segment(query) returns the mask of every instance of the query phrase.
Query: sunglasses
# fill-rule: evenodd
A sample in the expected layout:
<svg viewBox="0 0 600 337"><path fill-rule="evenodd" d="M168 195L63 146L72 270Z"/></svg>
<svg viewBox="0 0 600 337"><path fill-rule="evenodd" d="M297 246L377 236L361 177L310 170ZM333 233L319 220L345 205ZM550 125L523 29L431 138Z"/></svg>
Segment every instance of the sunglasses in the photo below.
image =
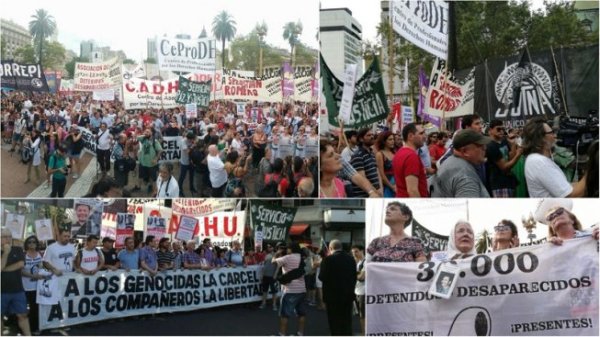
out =
<svg viewBox="0 0 600 337"><path fill-rule="evenodd" d="M548 215L547 214L546 220L547 222L551 222L556 218L561 215L565 212L565 209L561 207L560 207Z"/></svg>
<svg viewBox="0 0 600 337"><path fill-rule="evenodd" d="M494 227L494 231L496 232L509 231L510 229L510 227L506 225L499 224Z"/></svg>

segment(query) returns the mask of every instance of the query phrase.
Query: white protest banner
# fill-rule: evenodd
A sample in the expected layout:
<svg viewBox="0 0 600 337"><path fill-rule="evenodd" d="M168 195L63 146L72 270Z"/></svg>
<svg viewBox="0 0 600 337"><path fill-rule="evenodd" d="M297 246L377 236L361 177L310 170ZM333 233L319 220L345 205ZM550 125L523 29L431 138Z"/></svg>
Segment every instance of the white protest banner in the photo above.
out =
<svg viewBox="0 0 600 337"><path fill-rule="evenodd" d="M403 1L395 0L390 2L390 10L393 30L406 39L420 48L440 58L446 59L448 51L448 27L449 11L448 4L444 1L439 0L421 1Z"/></svg>
<svg viewBox="0 0 600 337"><path fill-rule="evenodd" d="M5 221L5 227L11 231L12 237L13 239L22 240L23 238L25 226L25 215L13 213L7 213Z"/></svg>
<svg viewBox="0 0 600 337"><path fill-rule="evenodd" d="M237 115L240 116L240 115L243 116L245 112L245 107L246 103L236 103L237 110Z"/></svg>
<svg viewBox="0 0 600 337"><path fill-rule="evenodd" d="M307 102L311 102L313 99L313 95L312 91L313 87L313 82L314 66L295 66L294 69L294 100L298 101Z"/></svg>
<svg viewBox="0 0 600 337"><path fill-rule="evenodd" d="M134 230L144 230L145 222L144 208L147 207L149 209L153 207L159 208L160 201L157 199L141 199L127 198L127 213L134 214L135 216ZM152 211L150 209L149 213ZM103 218L103 223L105 221ZM116 222L115 225L116 228Z"/></svg>
<svg viewBox="0 0 600 337"><path fill-rule="evenodd" d="M75 66L73 91L85 91L85 92L104 90L114 88L121 85L122 77L122 63L118 58L114 58L106 62L98 63L76 63Z"/></svg>
<svg viewBox="0 0 600 337"><path fill-rule="evenodd" d="M230 247L232 242L235 240L243 241L243 237L245 225L246 215L245 211L239 211L235 212L216 212L212 214L196 217L199 220L198 225L198 234L200 242L206 238L210 238L213 245L221 247Z"/></svg>
<svg viewBox="0 0 600 337"><path fill-rule="evenodd" d="M40 219L35 221L35 225L36 235L38 239L38 240L43 241L50 240L54 240L54 237L52 227L51 219Z"/></svg>
<svg viewBox="0 0 600 337"><path fill-rule="evenodd" d="M179 216L179 223L175 238L182 241L186 242L193 239L197 224L198 224L198 220L195 218L187 216Z"/></svg>
<svg viewBox="0 0 600 337"><path fill-rule="evenodd" d="M208 38L190 39L182 39L163 37L158 37L156 43L159 68L162 70L167 70L176 72L193 73L211 73L215 71L216 63L216 40Z"/></svg>
<svg viewBox="0 0 600 337"><path fill-rule="evenodd" d="M100 101L113 101L115 98L115 90L113 89L106 89L104 90L97 90L93 92L93 97L92 95L93 100Z"/></svg>
<svg viewBox="0 0 600 337"><path fill-rule="evenodd" d="M221 306L259 301L261 297L262 266L248 266L244 268L221 268L217 270L205 271L190 270L161 272L154 276L138 271L128 273L121 270L101 272L91 276L72 273L66 273L58 279L59 303L51 305L40 305L40 329L49 329L102 320L149 314L188 311Z"/></svg>
<svg viewBox="0 0 600 337"><path fill-rule="evenodd" d="M236 203L236 199L214 198L209 198L205 199L199 198L176 198L172 200L172 210L174 214L197 216L207 215L214 212L231 210L235 208Z"/></svg>
<svg viewBox="0 0 600 337"><path fill-rule="evenodd" d="M294 154L294 146L292 142L292 137L290 136L285 135L281 135L278 140L278 147L277 158L281 158L284 159L288 156L293 156Z"/></svg>
<svg viewBox="0 0 600 337"><path fill-rule="evenodd" d="M475 77L474 79L475 70L475 66L465 78L459 81L450 74L446 74L446 61L437 58L432 69L429 88L427 92L425 103L425 109L426 113L433 116L449 118L473 114L474 105Z"/></svg>
<svg viewBox="0 0 600 337"><path fill-rule="evenodd" d="M509 249L455 261L460 269L451 299L443 299L427 294L439 264L434 262L414 263L367 263L368 282L366 292L367 315L369 319L366 335L494 335L511 336L534 335L583 335L598 336L599 330L598 303L598 242L589 236L582 238L564 241L562 246L547 244Z"/></svg>
<svg viewBox="0 0 600 337"><path fill-rule="evenodd" d="M163 206L155 205L144 205L143 213L144 229L145 235L156 235L154 236L162 237L166 235L168 229L157 228L155 225L156 221L159 228L162 223L166 227L171 221L172 213L171 209ZM151 228L154 232L152 234L148 232L149 228L147 223L151 223ZM155 220L149 220L154 217L157 218L161 218L164 220L162 222Z"/></svg>
<svg viewBox="0 0 600 337"><path fill-rule="evenodd" d="M166 225L167 219L160 217L155 216L151 216L147 218L145 233L145 236L153 236L157 238L161 238L165 236L167 231Z"/></svg>
<svg viewBox="0 0 600 337"><path fill-rule="evenodd" d="M346 64L344 75L344 83L342 96L341 103L339 110L339 115L347 126L350 124L350 118L352 107L353 100L354 96L354 90L356 78L357 66L356 64Z"/></svg>
<svg viewBox="0 0 600 337"><path fill-rule="evenodd" d="M124 247L124 242L127 237L133 237L134 233L135 221L136 216L132 213L117 213L116 231L116 235L115 248L119 248Z"/></svg>
<svg viewBox="0 0 600 337"><path fill-rule="evenodd" d="M262 77L246 76L238 71L225 69L223 71L223 94L225 99L232 99L255 100L266 102L281 102L282 98L281 73L275 73L270 77L264 74Z"/></svg>
<svg viewBox="0 0 600 337"><path fill-rule="evenodd" d="M132 65L125 65L125 63L122 67L122 76L124 80L127 80L131 78L136 77L140 78L142 77L146 77L146 73L144 64Z"/></svg>
<svg viewBox="0 0 600 337"><path fill-rule="evenodd" d="M178 80L176 79L161 81L146 80L137 78L131 78L128 80L123 81L123 86L122 90L123 94L123 100L125 109L168 108L174 108L180 105L175 102L175 99L178 88Z"/></svg>
<svg viewBox="0 0 600 337"><path fill-rule="evenodd" d="M188 119L192 119L197 118L197 106L195 103L191 103L189 104L185 104L186 118Z"/></svg>
<svg viewBox="0 0 600 337"><path fill-rule="evenodd" d="M74 238L85 238L89 235L93 235L100 236L102 223L104 204L102 200L86 198L87 199L74 199L74 209L77 217L76 221L71 226L71 236Z"/></svg>
<svg viewBox="0 0 600 337"><path fill-rule="evenodd" d="M412 107L408 106L402 106L402 123L403 127L405 125L413 122L413 111Z"/></svg>

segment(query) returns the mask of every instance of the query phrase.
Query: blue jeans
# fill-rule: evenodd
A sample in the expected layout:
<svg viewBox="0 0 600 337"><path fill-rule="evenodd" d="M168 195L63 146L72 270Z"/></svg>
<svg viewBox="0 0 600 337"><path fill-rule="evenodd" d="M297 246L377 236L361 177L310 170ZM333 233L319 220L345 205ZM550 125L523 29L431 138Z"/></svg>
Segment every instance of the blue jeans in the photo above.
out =
<svg viewBox="0 0 600 337"><path fill-rule="evenodd" d="M294 315L294 311L298 316L306 316L306 306L305 301L306 293L284 293L281 299L280 313L280 317L288 318Z"/></svg>

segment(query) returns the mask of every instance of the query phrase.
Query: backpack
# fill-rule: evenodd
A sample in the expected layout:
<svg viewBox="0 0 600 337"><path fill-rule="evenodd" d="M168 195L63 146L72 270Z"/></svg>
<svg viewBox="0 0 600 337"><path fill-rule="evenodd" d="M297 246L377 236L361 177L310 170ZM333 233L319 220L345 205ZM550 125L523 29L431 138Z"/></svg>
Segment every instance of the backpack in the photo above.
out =
<svg viewBox="0 0 600 337"><path fill-rule="evenodd" d="M281 284L288 284L292 282L292 281L301 277L304 276L305 272L305 263L303 258L301 254L300 256L300 262L299 267L292 270L286 273L278 275L277 277L277 281Z"/></svg>
<svg viewBox="0 0 600 337"><path fill-rule="evenodd" d="M23 146L23 147L21 150L21 160L23 164L25 164L29 163L32 159L35 152L33 151L35 150L28 146Z"/></svg>
<svg viewBox="0 0 600 337"><path fill-rule="evenodd" d="M278 189L280 183L283 175L279 174L272 173L265 175L265 183L263 187L258 191L258 197L280 197ZM278 175L275 177L273 176Z"/></svg>

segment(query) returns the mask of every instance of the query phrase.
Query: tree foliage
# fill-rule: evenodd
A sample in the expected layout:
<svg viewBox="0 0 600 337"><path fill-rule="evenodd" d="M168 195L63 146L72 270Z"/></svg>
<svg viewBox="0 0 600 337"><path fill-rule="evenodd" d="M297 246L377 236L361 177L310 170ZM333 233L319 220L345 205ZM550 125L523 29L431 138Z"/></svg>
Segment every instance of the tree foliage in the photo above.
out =
<svg viewBox="0 0 600 337"><path fill-rule="evenodd" d="M222 51L225 51L225 42L230 41L235 37L236 29L236 22L230 14L226 11L222 11L213 19L212 26L212 30L214 37L222 42ZM222 52L222 65L225 66L225 54L226 53Z"/></svg>
<svg viewBox="0 0 600 337"><path fill-rule="evenodd" d="M53 16L52 16L44 9L38 9L35 14L31 16L33 18L29 23L29 30L31 34L34 39L34 44L38 51L38 61L43 63L43 48L44 42L46 38L52 35L56 29L56 23Z"/></svg>
<svg viewBox="0 0 600 337"><path fill-rule="evenodd" d="M44 57L42 60L42 65L43 69L58 69L62 67L66 54L66 50L62 44L56 41L50 42L44 41L42 49ZM33 46L28 45L15 50L15 60L25 63L37 63L36 54Z"/></svg>
<svg viewBox="0 0 600 337"><path fill-rule="evenodd" d="M303 30L303 24L299 21L297 22L288 22L284 25L283 29L283 33L282 35L285 40L287 40L290 46L290 59L293 64L293 60L295 49L294 51L295 46L300 43L299 38Z"/></svg>
<svg viewBox="0 0 600 337"><path fill-rule="evenodd" d="M84 63L86 63L90 61L86 58L80 57L75 57L69 62L65 64L65 68L68 73L70 78L74 78L75 63L81 62Z"/></svg>

